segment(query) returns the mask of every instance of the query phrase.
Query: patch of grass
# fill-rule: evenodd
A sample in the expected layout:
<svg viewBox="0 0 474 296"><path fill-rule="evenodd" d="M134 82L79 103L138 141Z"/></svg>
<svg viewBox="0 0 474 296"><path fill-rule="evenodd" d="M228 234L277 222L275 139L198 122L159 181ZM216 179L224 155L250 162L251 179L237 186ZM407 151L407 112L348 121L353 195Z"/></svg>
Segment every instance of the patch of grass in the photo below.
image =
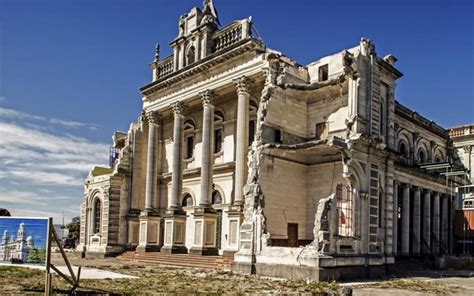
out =
<svg viewBox="0 0 474 296"><path fill-rule="evenodd" d="M1 273L3 277L21 278L22 279L30 278L34 276L40 275L43 273L39 270L20 267L8 266L0 266L0 275Z"/></svg>
<svg viewBox="0 0 474 296"><path fill-rule="evenodd" d="M77 257L71 264L97 268L137 276L137 279L114 279L92 280L82 279L78 292L93 294L98 293L113 295L157 294L202 295L229 295L270 294L277 292L282 294L291 293L301 293L339 295L339 286L334 283L319 283L300 280L277 280L265 277L236 274L228 271L219 271L175 268L167 266L151 265L125 264L121 261L110 258L98 260L88 260L82 261ZM0 270L0 294L24 294L26 288L30 291L42 291L44 283L44 272L22 268L8 267ZM53 275L53 289L57 291L66 291L71 288L64 280L57 275Z"/></svg>
<svg viewBox="0 0 474 296"><path fill-rule="evenodd" d="M387 289L398 289L414 291L418 292L434 294L445 295L457 292L463 289L458 286L450 285L429 281L414 279L397 279L395 280L384 281L380 282L361 286L362 287L374 288Z"/></svg>

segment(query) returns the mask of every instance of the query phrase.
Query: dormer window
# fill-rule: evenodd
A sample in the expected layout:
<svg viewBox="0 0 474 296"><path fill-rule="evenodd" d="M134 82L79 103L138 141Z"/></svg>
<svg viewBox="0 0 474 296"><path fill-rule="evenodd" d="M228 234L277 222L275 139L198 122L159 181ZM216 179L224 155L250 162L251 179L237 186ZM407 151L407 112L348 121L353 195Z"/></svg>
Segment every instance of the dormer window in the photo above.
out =
<svg viewBox="0 0 474 296"><path fill-rule="evenodd" d="M328 80L328 64L327 64L319 67L318 72L318 81L324 81Z"/></svg>
<svg viewBox="0 0 474 296"><path fill-rule="evenodd" d="M187 51L186 56L186 66L191 64L195 62L195 50L194 46L190 46Z"/></svg>

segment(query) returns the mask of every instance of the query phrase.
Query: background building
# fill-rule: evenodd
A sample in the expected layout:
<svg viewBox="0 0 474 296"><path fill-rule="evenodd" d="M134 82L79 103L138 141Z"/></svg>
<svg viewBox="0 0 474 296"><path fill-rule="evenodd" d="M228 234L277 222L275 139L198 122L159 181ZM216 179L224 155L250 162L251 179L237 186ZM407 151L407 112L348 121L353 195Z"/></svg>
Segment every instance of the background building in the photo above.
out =
<svg viewBox="0 0 474 296"><path fill-rule="evenodd" d="M9 261L12 259L20 260L27 263L29 253L34 247L34 240L32 236L27 236L27 231L24 223L20 223L18 230L16 238L13 234L10 234L6 229L3 233L2 239L0 245L0 261Z"/></svg>

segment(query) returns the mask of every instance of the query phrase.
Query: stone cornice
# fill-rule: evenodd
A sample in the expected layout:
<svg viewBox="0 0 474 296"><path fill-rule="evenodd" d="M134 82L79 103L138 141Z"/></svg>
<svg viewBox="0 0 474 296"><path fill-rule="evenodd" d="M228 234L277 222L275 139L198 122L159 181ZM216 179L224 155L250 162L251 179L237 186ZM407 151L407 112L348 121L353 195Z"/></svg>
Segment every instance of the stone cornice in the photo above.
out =
<svg viewBox="0 0 474 296"><path fill-rule="evenodd" d="M388 62L381 58L377 57L377 60L380 66L389 72L393 74L396 78L397 79L402 77L404 75L400 71L393 66L388 63Z"/></svg>
<svg viewBox="0 0 474 296"><path fill-rule="evenodd" d="M199 61L189 66L172 73L169 75L164 77L139 89L144 96L148 96L159 90L176 83L186 78L202 72L214 66L241 54L253 50L264 51L264 46L258 39L244 39L230 46L224 50L214 53Z"/></svg>
<svg viewBox="0 0 474 296"><path fill-rule="evenodd" d="M267 62L264 57L264 54L254 56L242 63L237 64L229 68L214 75L208 76L201 80L185 87L181 84L174 85L165 90L166 94L159 96L156 94L152 97L147 98L143 103L143 107L148 110L156 110L163 111L169 108L169 104L176 101L181 101L185 102L192 98L199 98L198 94L199 94L209 89L216 91L222 88L232 87L235 88L232 81L244 75L251 78L254 81L258 82L260 78L264 78L262 70Z"/></svg>
<svg viewBox="0 0 474 296"><path fill-rule="evenodd" d="M411 110L397 101L395 101L395 114L400 116L408 120L416 125L421 127L443 138L448 139L448 133L445 129L434 122L427 119L416 112Z"/></svg>

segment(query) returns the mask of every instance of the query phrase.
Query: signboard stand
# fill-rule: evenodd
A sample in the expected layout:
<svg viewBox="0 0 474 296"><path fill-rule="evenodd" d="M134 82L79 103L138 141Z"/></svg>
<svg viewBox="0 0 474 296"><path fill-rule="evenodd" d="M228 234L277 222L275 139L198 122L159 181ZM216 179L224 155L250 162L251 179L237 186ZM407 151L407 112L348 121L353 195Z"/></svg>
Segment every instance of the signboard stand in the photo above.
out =
<svg viewBox="0 0 474 296"><path fill-rule="evenodd" d="M45 296L51 295L52 289L52 276L51 269L55 272L65 280L72 286L72 291L79 287L79 282L81 270L81 267L78 267L77 278L68 259L55 230L52 222L52 218L49 218L48 225L48 238L46 244L46 265L45 288ZM51 243L53 239L57 244L64 261L68 269L70 277L67 276L51 263Z"/></svg>

